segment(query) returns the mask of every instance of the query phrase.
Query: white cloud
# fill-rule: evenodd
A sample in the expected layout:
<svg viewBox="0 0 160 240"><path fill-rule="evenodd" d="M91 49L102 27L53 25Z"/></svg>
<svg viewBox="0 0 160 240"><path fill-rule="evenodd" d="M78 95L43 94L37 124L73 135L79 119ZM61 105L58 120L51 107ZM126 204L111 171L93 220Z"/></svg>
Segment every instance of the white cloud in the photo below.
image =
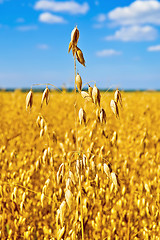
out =
<svg viewBox="0 0 160 240"><path fill-rule="evenodd" d="M37 1L34 8L37 10L51 11L56 12L64 12L72 14L86 14L88 12L89 8L89 6L87 2L85 2L82 4L80 4L74 1L57 1L59 2L52 0L54 1L43 0Z"/></svg>
<svg viewBox="0 0 160 240"><path fill-rule="evenodd" d="M152 46L148 47L147 51L151 52L156 51L160 51L160 45L154 45L156 46Z"/></svg>
<svg viewBox="0 0 160 240"><path fill-rule="evenodd" d="M37 26L35 25L28 25L24 26L20 26L16 28L18 31L22 31L22 32L34 30L37 30Z"/></svg>
<svg viewBox="0 0 160 240"><path fill-rule="evenodd" d="M119 30L116 31L114 35L108 36L104 39L107 40L120 40L125 42L130 41L148 41L155 40L157 36L157 30L154 28L150 26L132 26L130 27L123 27Z"/></svg>
<svg viewBox="0 0 160 240"><path fill-rule="evenodd" d="M120 7L116 8L110 12L109 11L108 17L114 24L119 25L126 25L153 24L160 25L160 2L156 0L150 0L146 1L139 0L135 1L128 6L126 7Z"/></svg>
<svg viewBox="0 0 160 240"><path fill-rule="evenodd" d="M57 16L47 12L40 14L39 19L40 23L41 22L52 24L61 23L66 23L66 22L63 17Z"/></svg>
<svg viewBox="0 0 160 240"><path fill-rule="evenodd" d="M122 52L114 50L115 49L103 49L105 50L97 51L96 54L98 57L107 57L117 55L121 55L122 53Z"/></svg>
<svg viewBox="0 0 160 240"><path fill-rule="evenodd" d="M38 43L37 48L43 50L48 50L49 48L50 47L46 44L39 44Z"/></svg>

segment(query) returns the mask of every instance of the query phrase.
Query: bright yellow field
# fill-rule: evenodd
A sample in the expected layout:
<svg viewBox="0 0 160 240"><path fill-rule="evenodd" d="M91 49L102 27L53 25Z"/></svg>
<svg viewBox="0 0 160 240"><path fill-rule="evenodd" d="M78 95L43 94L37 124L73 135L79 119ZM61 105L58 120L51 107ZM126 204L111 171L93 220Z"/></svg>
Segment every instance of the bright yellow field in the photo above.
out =
<svg viewBox="0 0 160 240"><path fill-rule="evenodd" d="M82 226L84 231L84 239L143 239L160 239L160 216L159 212L160 202L160 93L146 92L122 93L123 108L119 108L121 118L117 119L110 109L110 102L115 93L101 93L101 105L106 112L107 118L106 123L101 124L96 117L96 108L94 104L86 101L77 94L75 107L75 94L51 92L49 106L44 105L40 108L42 93L34 93L32 110L27 112L25 106L26 93L16 91L12 93L0 92L0 239L60 239L82 239ZM87 118L87 125L80 125L78 119L78 112L81 107L85 110ZM39 112L44 119L38 125L36 122ZM78 160L83 160L82 168L78 166ZM113 175L116 176L116 180L112 179ZM83 217L83 225L81 220Z"/></svg>

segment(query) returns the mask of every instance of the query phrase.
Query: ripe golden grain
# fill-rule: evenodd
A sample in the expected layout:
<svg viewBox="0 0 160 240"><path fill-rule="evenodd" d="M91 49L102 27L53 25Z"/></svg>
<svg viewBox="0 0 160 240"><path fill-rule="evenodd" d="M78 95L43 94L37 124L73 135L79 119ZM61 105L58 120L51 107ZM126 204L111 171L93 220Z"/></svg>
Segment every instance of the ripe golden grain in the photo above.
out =
<svg viewBox="0 0 160 240"><path fill-rule="evenodd" d="M110 105L111 109L117 118L119 117L119 112L117 104L114 100L111 100Z"/></svg>
<svg viewBox="0 0 160 240"><path fill-rule="evenodd" d="M33 95L32 88L27 95L26 98L26 109L27 111L29 107L31 109L33 102Z"/></svg>
<svg viewBox="0 0 160 240"><path fill-rule="evenodd" d="M46 100L46 105L48 105L49 99L49 90L47 86L43 93L41 103L41 108L43 105L44 100Z"/></svg>
<svg viewBox="0 0 160 240"><path fill-rule="evenodd" d="M83 54L83 53L80 48L77 47L76 50L76 57L80 64L81 63L85 68L85 60Z"/></svg>
<svg viewBox="0 0 160 240"><path fill-rule="evenodd" d="M81 77L77 72L76 79L76 84L79 92L81 92L82 88L82 81Z"/></svg>
<svg viewBox="0 0 160 240"><path fill-rule="evenodd" d="M83 91L81 91L81 96L86 100L90 102L92 102L92 99L87 92Z"/></svg>
<svg viewBox="0 0 160 240"><path fill-rule="evenodd" d="M98 105L97 104L100 106L100 101L101 97L99 89L95 86L97 85L95 83L92 91L92 97L94 104Z"/></svg>

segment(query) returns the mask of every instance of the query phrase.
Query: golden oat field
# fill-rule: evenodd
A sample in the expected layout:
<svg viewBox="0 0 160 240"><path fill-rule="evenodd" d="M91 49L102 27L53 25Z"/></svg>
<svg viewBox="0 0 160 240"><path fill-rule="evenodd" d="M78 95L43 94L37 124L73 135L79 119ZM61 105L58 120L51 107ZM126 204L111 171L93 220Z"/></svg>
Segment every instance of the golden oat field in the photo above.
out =
<svg viewBox="0 0 160 240"><path fill-rule="evenodd" d="M106 116L104 120L99 117L97 108L92 102L87 101L78 94L63 92L51 91L48 106L44 103L41 109L41 103L42 93L33 93L33 105L31 111L26 111L25 101L27 94L17 90L13 92L0 92L0 227L0 239L51 239L57 240L64 239L68 240L85 239L109 239L160 239L160 216L159 212L160 196L160 92L135 92L131 93L121 92L123 105L119 110L119 118L114 115L110 107L110 102L114 96L114 92L101 93L101 106L105 110ZM85 112L81 124L78 113L82 107Z"/></svg>

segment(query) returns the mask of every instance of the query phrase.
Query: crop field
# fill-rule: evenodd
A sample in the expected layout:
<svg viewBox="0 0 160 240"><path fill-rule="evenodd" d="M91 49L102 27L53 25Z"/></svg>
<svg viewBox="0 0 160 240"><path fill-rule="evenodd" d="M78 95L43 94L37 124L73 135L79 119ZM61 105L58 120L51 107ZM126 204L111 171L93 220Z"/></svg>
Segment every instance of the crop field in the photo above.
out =
<svg viewBox="0 0 160 240"><path fill-rule="evenodd" d="M41 108L42 93L35 93L33 88L33 104L31 109L26 110L26 94L18 90L14 92L0 92L0 239L45 239L57 240L64 239L68 240L85 239L109 240L116 239L156 239L160 239L160 137L160 92L135 92L131 93L121 92L122 98L122 108L118 102L119 117L114 114L110 106L111 99L114 99L114 92L101 93L101 102L100 107L82 97L79 93L73 93L50 91L48 106L44 101ZM106 115L101 115L102 107Z"/></svg>

